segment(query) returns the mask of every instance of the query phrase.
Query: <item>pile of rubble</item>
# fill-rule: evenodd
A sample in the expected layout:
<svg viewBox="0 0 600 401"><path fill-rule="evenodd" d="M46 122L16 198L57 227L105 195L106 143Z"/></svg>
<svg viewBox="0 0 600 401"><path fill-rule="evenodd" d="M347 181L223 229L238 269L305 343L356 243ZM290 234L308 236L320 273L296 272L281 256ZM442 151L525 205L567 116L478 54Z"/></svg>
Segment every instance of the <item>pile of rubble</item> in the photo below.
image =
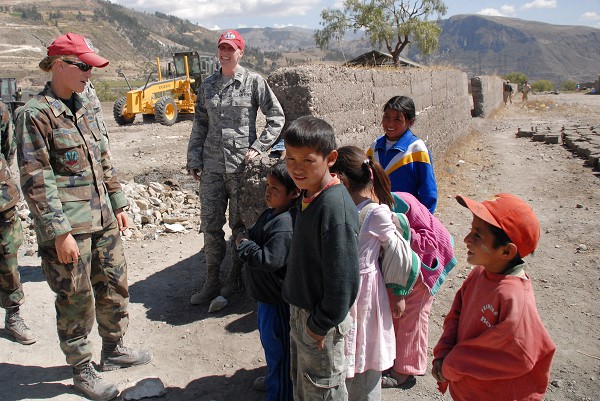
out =
<svg viewBox="0 0 600 401"><path fill-rule="evenodd" d="M124 234L124 239L143 239L150 240L155 239L162 233L186 233L199 227L199 210L200 204L198 195L194 191L182 190L176 182L168 181L163 184L156 182L150 182L146 185L133 182L122 184L124 192L129 201L129 208L127 212L131 229Z"/></svg>
<svg viewBox="0 0 600 401"><path fill-rule="evenodd" d="M200 204L198 195L193 191L180 189L178 184L173 182L140 184L133 182L122 182L122 187L129 201L129 206L127 213L130 228L123 233L123 240L153 240L163 233L186 233L199 229ZM26 203L22 201L18 204L19 214L24 230L24 240L23 245L26 254L33 255L37 249L33 221Z"/></svg>
<svg viewBox="0 0 600 401"><path fill-rule="evenodd" d="M121 182L123 190L129 201L127 212L130 228L123 233L123 240L154 240L164 234L180 233L185 234L200 228L200 200L196 190L184 190L176 180L167 180L163 183L155 182L149 182L145 184L133 182ZM243 220L247 226L251 226L266 206L264 200L264 189L268 170L278 159L264 156L252 160L244 171L244 184L242 199ZM23 248L28 255L33 255L37 249L33 223L29 210L25 201L21 201L18 206L19 212L24 230L24 239Z"/></svg>

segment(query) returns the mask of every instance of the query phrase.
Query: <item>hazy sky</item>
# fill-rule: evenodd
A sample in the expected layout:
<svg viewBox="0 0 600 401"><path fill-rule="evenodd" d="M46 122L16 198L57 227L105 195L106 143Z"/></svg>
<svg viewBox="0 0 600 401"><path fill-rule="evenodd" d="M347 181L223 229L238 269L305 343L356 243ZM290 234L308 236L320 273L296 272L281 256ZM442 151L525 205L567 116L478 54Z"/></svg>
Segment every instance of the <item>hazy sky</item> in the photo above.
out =
<svg viewBox="0 0 600 401"><path fill-rule="evenodd" d="M307 28L318 29L321 11L326 8L339 7L343 4L342 0L169 0L109 0L135 10L151 13L158 11L185 19L210 29L226 29L248 27L274 27L295 26ZM471 0L445 0L449 12L442 18L460 14L478 14L503 16L563 25L582 25L600 28L600 0L523 0L519 1Z"/></svg>

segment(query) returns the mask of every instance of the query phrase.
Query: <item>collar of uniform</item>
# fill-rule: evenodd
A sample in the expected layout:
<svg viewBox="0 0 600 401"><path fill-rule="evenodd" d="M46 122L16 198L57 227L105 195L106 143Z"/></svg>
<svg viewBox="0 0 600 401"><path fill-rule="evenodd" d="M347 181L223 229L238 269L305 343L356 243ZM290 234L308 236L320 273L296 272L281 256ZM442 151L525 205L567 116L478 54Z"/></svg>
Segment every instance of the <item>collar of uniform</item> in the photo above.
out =
<svg viewBox="0 0 600 401"><path fill-rule="evenodd" d="M52 90L49 82L47 82L45 87L42 92L52 111L55 117L57 117L63 113L67 114L72 116L72 112ZM86 109L82 97L78 93L74 93L74 103L76 111L77 117L85 113Z"/></svg>
<svg viewBox="0 0 600 401"><path fill-rule="evenodd" d="M234 79L240 82L244 81L243 80L243 77L246 73L246 69L239 65L237 65L234 74Z"/></svg>
<svg viewBox="0 0 600 401"><path fill-rule="evenodd" d="M414 134L408 129L401 137L390 149L394 149L403 152L407 150L409 145L413 142ZM375 147L377 150L386 148L386 139L388 138L384 135L378 139Z"/></svg>
<svg viewBox="0 0 600 401"><path fill-rule="evenodd" d="M217 83L219 79L222 82L226 82L228 83L232 81L230 80L234 80L239 82L243 82L243 76L245 75L246 71L242 66L238 65L237 65L232 78L231 79L223 80L222 69L219 69L218 77Z"/></svg>

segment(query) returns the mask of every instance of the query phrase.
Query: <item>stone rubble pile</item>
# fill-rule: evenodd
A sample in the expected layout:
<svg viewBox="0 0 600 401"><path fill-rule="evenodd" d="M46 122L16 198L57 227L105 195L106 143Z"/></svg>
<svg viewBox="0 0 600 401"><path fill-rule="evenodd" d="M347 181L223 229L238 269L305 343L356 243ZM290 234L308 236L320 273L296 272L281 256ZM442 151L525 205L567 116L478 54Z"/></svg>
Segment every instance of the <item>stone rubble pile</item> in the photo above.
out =
<svg viewBox="0 0 600 401"><path fill-rule="evenodd" d="M155 182L144 184L132 182L121 182L123 190L129 201L127 213L130 228L123 233L123 240L155 240L161 235L177 233L186 234L200 229L200 200L196 190L190 190L182 189L179 183L174 180L167 180L163 183ZM264 199L266 176L271 166L279 160L275 157L266 155L251 160L244 172L243 176L245 184L242 189L242 201L243 219L247 227L251 226L266 207ZM24 237L22 248L26 255L34 255L37 250L36 240L33 221L26 203L23 199L18 206L18 212L22 222Z"/></svg>
<svg viewBox="0 0 600 401"><path fill-rule="evenodd" d="M127 211L130 229L125 232L124 239L141 239L152 240L157 238L162 233L186 233L199 227L199 197L194 191L182 190L176 182L170 181L163 184L156 182L150 182L146 185L133 182L122 183L123 190L129 201L129 207Z"/></svg>
<svg viewBox="0 0 600 401"><path fill-rule="evenodd" d="M199 196L193 191L180 189L179 185L175 182L170 181L163 184L156 182L151 182L146 185L133 182L121 182L123 189L129 201L129 206L127 213L130 228L123 233L123 240L156 240L160 234L179 233L185 234L199 228L200 205ZM33 221L25 201L21 201L18 206L18 213L21 219L24 233L23 249L27 255L32 256L37 250Z"/></svg>

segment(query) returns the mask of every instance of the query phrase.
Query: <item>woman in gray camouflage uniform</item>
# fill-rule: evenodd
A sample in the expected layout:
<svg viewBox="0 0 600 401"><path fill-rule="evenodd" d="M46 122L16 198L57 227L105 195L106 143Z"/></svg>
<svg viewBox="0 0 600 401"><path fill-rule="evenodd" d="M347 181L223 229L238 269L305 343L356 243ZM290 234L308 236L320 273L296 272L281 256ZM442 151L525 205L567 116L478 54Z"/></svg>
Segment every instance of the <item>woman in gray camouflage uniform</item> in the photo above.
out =
<svg viewBox="0 0 600 401"><path fill-rule="evenodd" d="M202 82L197 99L194 122L188 145L187 168L196 180L200 181L201 219L201 228L204 235L204 248L207 276L201 291L191 297L191 304L202 304L220 295L226 298L243 289L241 270L243 263L239 260L234 244L232 248L232 264L225 285L221 288L220 267L225 255L226 245L223 228L226 221L225 214L229 207L229 224L234 238L245 229L241 216L241 202L242 174L248 161L271 147L278 137L285 122L283 110L277 98L263 77L238 65L244 53L245 43L238 31L228 30L222 34L218 42L218 55L221 68ZM260 135L257 134L256 125L257 112L260 108L267 122Z"/></svg>

